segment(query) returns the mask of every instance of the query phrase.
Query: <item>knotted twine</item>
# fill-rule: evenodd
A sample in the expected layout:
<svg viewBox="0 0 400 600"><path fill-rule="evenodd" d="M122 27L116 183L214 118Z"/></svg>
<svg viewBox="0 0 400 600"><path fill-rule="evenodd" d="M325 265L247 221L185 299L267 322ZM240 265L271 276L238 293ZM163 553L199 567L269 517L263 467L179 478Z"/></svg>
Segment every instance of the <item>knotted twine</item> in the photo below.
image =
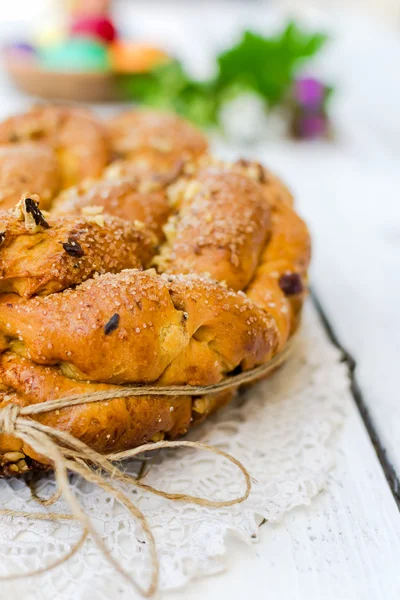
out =
<svg viewBox="0 0 400 600"><path fill-rule="evenodd" d="M122 483L128 483L169 500L186 502L206 507L218 508L231 506L242 502L248 498L251 488L250 474L240 461L220 449L200 442L182 441L163 441L147 443L135 448L120 452L102 455L65 431L50 427L26 417L89 403L144 395L189 396L202 396L240 387L266 376L283 363L291 350L293 344L288 344L283 351L263 365L227 378L216 384L205 386L159 386L145 385L125 386L111 391L77 395L21 407L13 403L0 408L0 432L15 436L53 464L58 491L45 501L33 493L33 498L45 507L54 504L62 495L71 510L71 514L30 512L1 509L0 515L52 521L78 520L83 528L80 539L66 554L47 566L28 573L21 573L4 576L0 580L20 579L47 572L71 558L82 546L89 534L103 555L118 573L125 579L144 597L151 597L157 591L159 575L159 563L153 534L144 515L121 489L110 483L110 479ZM229 500L216 501L181 493L170 493L153 487L119 469L113 462L135 457L145 452L176 447L192 448L211 452L224 458L235 465L243 474L246 486L245 492L239 497ZM128 573L115 560L73 494L68 481L68 471L78 474L85 480L98 486L109 493L139 521L148 540L152 569L150 583L145 589ZM106 480L101 471L110 475Z"/></svg>

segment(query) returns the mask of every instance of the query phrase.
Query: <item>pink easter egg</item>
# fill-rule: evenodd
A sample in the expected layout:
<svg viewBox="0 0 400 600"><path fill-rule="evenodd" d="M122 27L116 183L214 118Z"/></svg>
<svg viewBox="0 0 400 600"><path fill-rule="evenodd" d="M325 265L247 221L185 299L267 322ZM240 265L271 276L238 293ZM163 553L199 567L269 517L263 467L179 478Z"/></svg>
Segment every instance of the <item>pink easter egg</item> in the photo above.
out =
<svg viewBox="0 0 400 600"><path fill-rule="evenodd" d="M74 19L71 26L71 34L75 36L88 36L97 38L107 43L113 42L117 37L117 32L111 20L103 16L81 16Z"/></svg>

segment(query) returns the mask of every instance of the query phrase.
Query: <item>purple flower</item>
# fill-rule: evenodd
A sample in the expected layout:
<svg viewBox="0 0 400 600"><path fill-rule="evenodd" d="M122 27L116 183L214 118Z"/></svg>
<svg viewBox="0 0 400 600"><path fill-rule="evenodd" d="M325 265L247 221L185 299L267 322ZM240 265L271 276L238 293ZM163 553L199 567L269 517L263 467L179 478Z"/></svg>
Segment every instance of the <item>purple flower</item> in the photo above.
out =
<svg viewBox="0 0 400 600"><path fill-rule="evenodd" d="M311 114L309 115L301 115L298 119L297 125L297 129L298 137L303 138L308 138L308 139L321 137L327 134L327 120L323 115L319 114Z"/></svg>
<svg viewBox="0 0 400 600"><path fill-rule="evenodd" d="M325 95L325 88L323 84L316 79L311 77L303 77L296 80L294 87L294 100L305 108L314 109L320 107L323 103Z"/></svg>

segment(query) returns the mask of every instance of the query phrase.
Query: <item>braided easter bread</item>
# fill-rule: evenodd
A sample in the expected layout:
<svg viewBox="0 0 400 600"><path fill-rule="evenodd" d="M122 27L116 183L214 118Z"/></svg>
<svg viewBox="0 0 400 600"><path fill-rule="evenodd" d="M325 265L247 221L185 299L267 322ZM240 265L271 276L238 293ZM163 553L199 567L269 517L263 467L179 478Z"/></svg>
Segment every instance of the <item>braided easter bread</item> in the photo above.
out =
<svg viewBox="0 0 400 600"><path fill-rule="evenodd" d="M157 157L147 172L128 171L138 158L130 155L128 163L108 167L102 177L61 193L50 216L41 212L35 198L24 197L16 209L0 216L0 407L12 402L22 406L68 396L99 391L112 391L119 385L135 383L166 385L209 385L267 362L283 349L298 324L301 306L306 293L310 243L306 226L292 208L292 197L283 184L257 163L242 161L231 164L200 155L182 161L179 170ZM71 407L34 417L49 426L64 429L102 453L130 448L150 440L176 437L231 400L234 390L206 396L147 396L123 398ZM14 436L0 434L0 467L7 476L49 463Z"/></svg>

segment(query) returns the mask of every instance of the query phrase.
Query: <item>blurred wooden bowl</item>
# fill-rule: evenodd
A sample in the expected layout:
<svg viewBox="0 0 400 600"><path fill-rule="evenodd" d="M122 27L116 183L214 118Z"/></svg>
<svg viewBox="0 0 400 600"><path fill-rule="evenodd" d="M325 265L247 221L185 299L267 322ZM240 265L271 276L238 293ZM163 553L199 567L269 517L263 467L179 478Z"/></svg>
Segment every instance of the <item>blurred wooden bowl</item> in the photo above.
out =
<svg viewBox="0 0 400 600"><path fill-rule="evenodd" d="M98 72L61 72L44 70L35 65L18 61L13 62L8 60L5 65L6 71L17 88L26 93L48 100L56 100L90 102L98 102L121 101L124 97L118 86L118 76L112 73Z"/></svg>

